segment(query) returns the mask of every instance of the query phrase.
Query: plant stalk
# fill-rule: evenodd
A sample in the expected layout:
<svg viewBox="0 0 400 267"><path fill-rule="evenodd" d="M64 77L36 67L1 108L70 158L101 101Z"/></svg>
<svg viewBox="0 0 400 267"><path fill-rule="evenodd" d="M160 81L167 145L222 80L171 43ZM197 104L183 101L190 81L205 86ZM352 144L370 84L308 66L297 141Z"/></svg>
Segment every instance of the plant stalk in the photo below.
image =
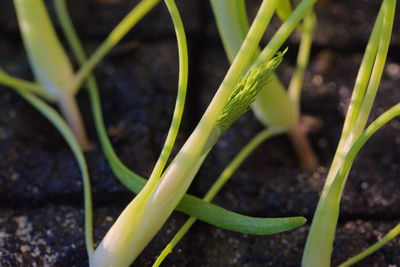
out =
<svg viewBox="0 0 400 267"><path fill-rule="evenodd" d="M349 259L338 266L339 267L348 267L362 260L366 257L377 251L379 249L388 243L400 234L400 224L396 224L398 225L395 227L389 232L380 240L360 253Z"/></svg>
<svg viewBox="0 0 400 267"><path fill-rule="evenodd" d="M42 89L55 100L59 103L63 114L65 116L80 144L83 149L88 149L90 146L80 112L75 99L74 99L79 87L73 87L74 75L72 67L67 55L58 38L52 24L43 0L13 0L16 10L21 33L32 70Z"/></svg>
<svg viewBox="0 0 400 267"><path fill-rule="evenodd" d="M265 29L274 12L277 2L276 0L263 0L261 6L247 37L226 76L217 92L198 125L165 172L160 180L149 180L144 188L138 195L126 208L109 231L91 258L91 266L106 266L112 264L116 266L128 266L137 256L159 230L184 195L210 149L209 145L216 141L209 140L215 127L219 115L225 106L229 96L245 69L252 56ZM166 4L171 8L176 8L174 0L165 0Z"/></svg>
<svg viewBox="0 0 400 267"><path fill-rule="evenodd" d="M387 55L394 18L395 0L385 0L383 3L370 38L359 72L348 113L343 130L342 135L318 204L307 240L302 262L302 266L307 267L326 267L330 266L331 257L333 244L339 212L339 206L344 187L351 165L347 168L343 168L347 165L346 157L355 141L361 134L365 126L381 78Z"/></svg>
<svg viewBox="0 0 400 267"><path fill-rule="evenodd" d="M305 219L301 217L279 218L264 218L252 217L236 213L207 202L199 198L189 194L185 194L176 208L176 210L197 218L205 222L220 228L241 233L248 234L263 235L277 233L290 230L303 224ZM88 76L87 83L96 128L103 151L108 161L113 172L122 184L134 193L139 193L146 183L146 179L140 176L126 167L118 158L107 135L102 114L100 100L97 83L93 74ZM55 0L56 13L63 31L72 49L74 55L79 63L82 64L86 61L86 56L82 45L75 31L64 0ZM33 88L33 83L26 82Z"/></svg>
<svg viewBox="0 0 400 267"><path fill-rule="evenodd" d="M266 140L280 133L273 130L266 129L261 132L254 137L239 153L225 169L217 179L205 196L202 200L209 202L214 198L224 185L231 177L233 174L248 157L252 152L256 149ZM158 267L166 257L189 230L194 223L196 222L197 218L191 216L179 230L173 238L168 244L157 259L153 266L154 267Z"/></svg>

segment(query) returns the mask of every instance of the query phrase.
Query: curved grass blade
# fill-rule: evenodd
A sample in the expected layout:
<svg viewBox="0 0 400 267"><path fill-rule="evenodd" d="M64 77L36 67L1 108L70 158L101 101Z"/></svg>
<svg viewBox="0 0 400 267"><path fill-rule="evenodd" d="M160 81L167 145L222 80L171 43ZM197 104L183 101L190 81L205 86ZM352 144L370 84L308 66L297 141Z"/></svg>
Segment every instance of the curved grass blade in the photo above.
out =
<svg viewBox="0 0 400 267"><path fill-rule="evenodd" d="M60 115L54 109L39 98L34 95L19 88L13 88L16 92L28 102L50 121L61 134L71 149L79 165L82 175L84 191L85 230L86 249L89 257L93 253L94 249L93 236L93 217L91 188L89 174L86 162L84 155L76 138L69 127Z"/></svg>
<svg viewBox="0 0 400 267"><path fill-rule="evenodd" d="M339 265L338 267L348 267L362 260L366 257L370 255L375 252L383 246L388 243L395 238L400 234L400 223L389 232L380 240L375 243L360 253L356 255Z"/></svg>
<svg viewBox="0 0 400 267"><path fill-rule="evenodd" d="M149 179L150 180L158 180L161 176L170 155L176 139L182 119L185 103L187 89L188 77L188 50L184 26L177 8L171 7L167 0L166 3L173 22L177 40L179 57L179 67L178 90L173 116L166 140L160 155Z"/></svg>

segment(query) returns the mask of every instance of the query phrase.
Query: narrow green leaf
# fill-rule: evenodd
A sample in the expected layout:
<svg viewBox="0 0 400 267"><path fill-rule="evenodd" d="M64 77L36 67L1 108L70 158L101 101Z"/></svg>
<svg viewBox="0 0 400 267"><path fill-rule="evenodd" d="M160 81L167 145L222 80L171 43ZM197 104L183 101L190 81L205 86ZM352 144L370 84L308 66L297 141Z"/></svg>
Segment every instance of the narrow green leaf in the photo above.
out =
<svg viewBox="0 0 400 267"><path fill-rule="evenodd" d="M333 245L340 209L340 202L344 187L346 183L352 163L349 150L365 128L366 119L368 116L379 85L388 50L394 17L394 13L396 2L395 0L384 0L380 10L366 50L353 93L352 100L357 100L351 104L347 115L339 144L332 163L320 198L316 210L308 237L303 255L302 266L307 267L311 266L330 267Z"/></svg>
<svg viewBox="0 0 400 267"><path fill-rule="evenodd" d="M259 235L270 235L294 229L304 224L307 220L303 217L272 218L260 218L237 214L206 202L204 204L201 210L196 208L196 202L198 201L191 196L186 196L186 199L190 199L190 201L181 202L178 209L192 210L192 216L204 221L205 219L209 223L221 228L233 231L237 231L239 228L241 233Z"/></svg>
<svg viewBox="0 0 400 267"><path fill-rule="evenodd" d="M375 252L383 246L390 242L391 241L399 235L400 235L400 223L389 232L381 239L363 251L351 258L339 265L338 267L348 267L362 260L368 256Z"/></svg>
<svg viewBox="0 0 400 267"><path fill-rule="evenodd" d="M85 239L87 252L90 257L94 250L93 233L93 214L92 201L91 188L89 174L85 158L83 153L74 135L69 127L58 113L50 106L42 100L31 93L27 92L22 89L16 88L12 88L20 95L50 121L61 134L71 149L79 165L82 175L84 194L85 227Z"/></svg>

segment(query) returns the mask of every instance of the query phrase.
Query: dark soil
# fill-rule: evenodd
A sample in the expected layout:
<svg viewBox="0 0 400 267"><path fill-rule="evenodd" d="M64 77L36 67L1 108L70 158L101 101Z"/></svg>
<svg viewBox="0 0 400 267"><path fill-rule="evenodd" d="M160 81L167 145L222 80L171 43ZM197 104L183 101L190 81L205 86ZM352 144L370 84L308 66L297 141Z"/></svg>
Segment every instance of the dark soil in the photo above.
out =
<svg viewBox="0 0 400 267"><path fill-rule="evenodd" d="M336 147L359 64L380 1L322 1L318 8L319 22L309 69L307 73L302 105L303 113L320 119L323 126L310 134L311 141L320 161L320 167L314 173L300 170L292 146L285 136L275 138L265 143L249 158L217 197L215 203L232 210L250 215L267 217L301 215L307 217L310 222L325 178ZM42 116L10 90L0 87L0 266L87 266L83 234L82 187L80 172L70 150L57 132ZM118 154L129 167L143 176L149 175L164 141L175 99L177 79L177 54L174 34L166 8L161 4L128 35L95 70L101 89L102 104L109 135ZM358 157L350 175L343 198L333 260L334 266L373 243L400 221L400 145L400 122L396 120L383 128L367 145ZM163 266L299 266L309 224L293 231L272 236L250 236L226 231L198 222L166 260ZM218 38L208 2L178 0L178 4L183 14L189 40L190 58L190 77L188 101L182 132L178 138L178 145L182 144L199 119L229 66ZM79 100L95 149L86 155L91 171L95 210L95 240L99 241L123 208L134 196L113 177L97 143L86 92L79 93ZM133 5L132 1L74 0L69 2L71 13L88 51L92 52L106 35ZM206 161L189 191L202 197L218 175L239 150L262 128L249 112L224 134ZM0 1L0 66L16 76L32 79L21 42L11 1ZM371 117L375 117L400 100L400 28L398 17L384 77ZM135 262L135 266L149 266L187 217L175 212L163 229ZM357 266L400 266L400 241L398 238ZM288 43L289 53L278 72L286 84L292 75L299 38L295 35ZM259 1L250 1L249 13L253 14Z"/></svg>

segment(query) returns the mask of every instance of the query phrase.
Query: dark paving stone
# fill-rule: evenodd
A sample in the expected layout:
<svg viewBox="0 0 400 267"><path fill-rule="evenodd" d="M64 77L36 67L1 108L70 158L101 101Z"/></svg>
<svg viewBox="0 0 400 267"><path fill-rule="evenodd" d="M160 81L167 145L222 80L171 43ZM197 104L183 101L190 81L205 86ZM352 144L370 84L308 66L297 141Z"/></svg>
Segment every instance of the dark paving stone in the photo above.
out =
<svg viewBox="0 0 400 267"><path fill-rule="evenodd" d="M245 163L217 197L216 202L229 209L256 216L304 215L310 220L338 141L345 113L364 46L378 2L374 1L363 2L362 6L352 1L331 1L318 9L322 26L316 32L317 48L312 54L311 70L307 74L302 104L304 113L323 120L323 127L309 137L322 164L316 172L303 172L298 168L297 160L287 137L278 137L263 144ZM87 266L82 232L82 188L79 170L71 153L58 133L49 123L14 93L0 89L0 266ZM149 175L164 141L175 99L177 78L177 49L166 9L160 5L95 70L101 89L102 103L109 135L120 157L132 169L145 176ZM343 196L342 209L333 264L337 264L374 242L398 222L400 211L399 186L399 124L398 119L384 128L365 147L356 161ZM233 233L199 223L166 261L166 266L298 266L308 229L304 227L292 232L269 237L256 237ZM189 34L206 34L204 39L193 39L191 44L191 65L188 113L184 118L183 133L177 138L180 145L196 123L214 94L228 67L227 61L208 13L208 25L201 25L203 8L208 8L200 1L188 5L178 0ZM95 203L95 240L99 241L118 214L133 196L115 180L97 144L86 93L81 92L79 99L95 149L86 155L91 171ZM248 141L262 128L249 112L241 118L220 140L209 156L190 190L198 195L203 195L225 166ZM112 4L98 1L74 1L69 1L75 19L88 51L94 51L98 43L127 12L133 4L128 1L116 1ZM0 40L0 65L10 72L24 78L32 79L18 35L11 1L0 2L4 16L0 16L0 31L8 33L9 38ZM396 51L400 27L396 27L389 61L371 117L376 117L398 101L400 73ZM136 261L136 266L151 266L155 258L184 220L184 215L174 214L164 229ZM389 266L400 262L399 247L398 239L358 266ZM296 50L292 48L278 72L286 84L291 77ZM249 14L254 14L255 1L251 1ZM290 42L297 43L296 35Z"/></svg>
<svg viewBox="0 0 400 267"><path fill-rule="evenodd" d="M364 1L361 5L359 1L334 0L336 1L326 1L318 6L318 26L316 30L315 39L317 44L323 46L330 46L342 48L348 47L351 50L351 44L366 43L369 37L375 18L378 13L381 2L379 1ZM393 28L393 34L392 43L398 45L400 44L400 33L399 22L397 19ZM400 10L397 5L396 12L397 14Z"/></svg>
<svg viewBox="0 0 400 267"><path fill-rule="evenodd" d="M129 57L112 56L99 66L97 74L102 94L104 114L109 133L117 152L127 165L142 175L148 176L165 139L174 106L177 83L176 69L172 66L177 66L177 52L174 43L166 42L159 45L151 44L137 47ZM55 129L40 115L14 93L3 89L0 98L2 109L1 125L0 159L1 171L0 180L2 185L1 198L7 200L14 199L16 195L24 199L31 198L39 200L58 195L82 194L80 172L71 152ZM94 150L88 153L87 157L93 180L93 191L112 193L118 191L126 191L115 180L98 146ZM82 109L92 141L96 144L96 134L94 130L89 103L85 91L79 96ZM5 65L6 70L29 77L27 70L13 69L13 64ZM17 60L17 56L11 59Z"/></svg>
<svg viewBox="0 0 400 267"><path fill-rule="evenodd" d="M330 47L336 49L342 49L353 52L360 51L362 45L366 44L370 34L375 18L378 13L381 1L366 0L362 2L355 0L327 0L318 2L315 8L318 20L318 24L315 31L314 38L314 44L318 47ZM206 30L207 35L215 42L219 42L219 38L211 8L209 6L207 14L209 18ZM263 40L264 44L268 42L269 39L280 26L282 22L277 18L273 18L265 36ZM250 22L257 12L260 5L261 1L257 0L246 1ZM400 45L400 27L399 22L396 18L393 28L392 44L397 46ZM289 43L298 43L300 35L296 32L290 39ZM397 5L396 13L399 13L400 9Z"/></svg>
<svg viewBox="0 0 400 267"><path fill-rule="evenodd" d="M87 262L82 225L83 225L83 215L80 207L50 204L46 206L27 209L2 209L0 219L0 266L86 266ZM296 230L271 236L249 236L222 230L202 223L198 223L167 258L163 266L185 266L189 264L199 266L299 266L308 226L302 227ZM379 222L357 220L339 224L332 263L336 265L375 242L396 225L397 221ZM175 214L167 223L162 232L151 243L137 260L133 266L151 266L155 258L164 246L184 221L184 216ZM357 266L388 266L400 262L400 243L398 239L390 243ZM121 207L113 207L95 208L95 238L97 243L115 219Z"/></svg>
<svg viewBox="0 0 400 267"><path fill-rule="evenodd" d="M34 207L27 209L1 209L0 214L0 266L88 266L87 258L84 240L83 225L83 213L81 207L49 204L41 207ZM138 266L151 266L153 260L176 231L178 226L183 223L183 215L176 215L166 223L163 233L154 239L135 263ZM95 242L99 243L109 227L111 226L118 214L123 209L122 205L104 208L96 208L94 211L94 231Z"/></svg>
<svg viewBox="0 0 400 267"><path fill-rule="evenodd" d="M188 245L181 244L182 251L177 252L183 257L187 253L191 253L186 260L189 262L195 262L199 266L296 266L300 266L302 254L308 227L302 227L290 232L269 236L262 237L241 235L217 229L210 229L207 225L199 224L193 228L192 236L186 236L184 242L188 242ZM395 226L397 222L380 223L365 221L351 221L338 226L337 240L336 238L332 264L335 266L374 243L393 227ZM399 240L394 240L381 250L377 252L356 266L392 266L396 266L400 259L399 250L400 245ZM205 230L210 234L204 235ZM174 259L170 259L170 262L174 263ZM175 266L180 266L178 261Z"/></svg>
<svg viewBox="0 0 400 267"><path fill-rule="evenodd" d="M68 7L75 26L81 36L98 40L104 39L114 28L129 12L134 7L139 3L139 0L132 1L124 0L109 1L95 0L88 0L82 1L78 0L68 1ZM170 17L163 1L159 1L161 2L141 21L138 24L125 40L134 39L142 39L157 40L160 38L174 38L174 32ZM188 5L185 1L180 0L176 2L182 15L185 24L185 28L188 33L193 33L200 30L201 26L200 20L201 18L201 1L197 0ZM12 1L1 1L0 8L3 14L0 18L0 29L17 38L18 25L15 12ZM53 18L55 18L52 1L46 1L49 10Z"/></svg>

